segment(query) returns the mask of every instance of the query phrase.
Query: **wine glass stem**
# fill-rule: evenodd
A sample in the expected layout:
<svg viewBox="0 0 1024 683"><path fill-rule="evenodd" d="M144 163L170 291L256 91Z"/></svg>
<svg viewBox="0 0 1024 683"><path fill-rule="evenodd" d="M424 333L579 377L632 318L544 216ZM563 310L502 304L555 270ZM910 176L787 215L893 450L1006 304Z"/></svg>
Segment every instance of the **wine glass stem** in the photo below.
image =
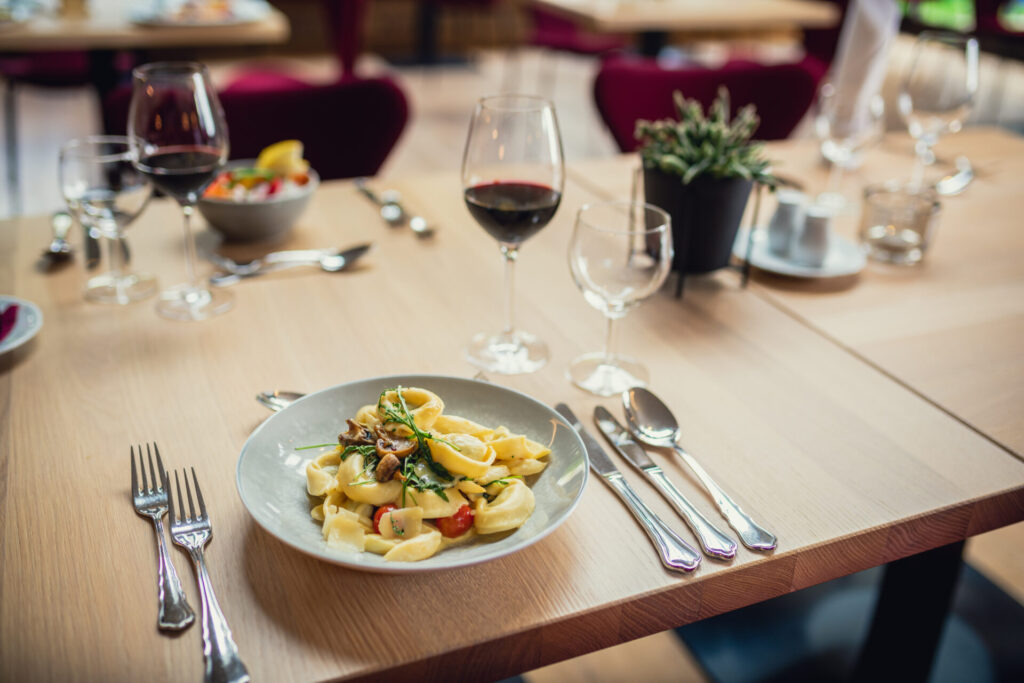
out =
<svg viewBox="0 0 1024 683"><path fill-rule="evenodd" d="M505 260L505 326L503 332L504 336L511 337L514 333L514 269L515 263L518 257L518 251L515 247L511 247L507 245L501 245L501 251Z"/></svg>
<svg viewBox="0 0 1024 683"><path fill-rule="evenodd" d="M194 211L194 206L190 204L186 204L182 206L184 218L185 246L186 252L186 267L187 281L188 285L191 290L197 290L201 289L197 276L196 269L196 250L194 237L191 228L191 221Z"/></svg>
<svg viewBox="0 0 1024 683"><path fill-rule="evenodd" d="M615 318L611 317L607 317L607 321L604 350L604 363L612 365L614 343L614 326Z"/></svg>
<svg viewBox="0 0 1024 683"><path fill-rule="evenodd" d="M828 178L826 191L831 194L839 194L844 167L840 162L832 162L831 164Z"/></svg>
<svg viewBox="0 0 1024 683"><path fill-rule="evenodd" d="M932 142L925 138L921 138L915 143L916 160L911 181L911 186L919 189L923 187L925 180L925 173L926 167L934 162L934 155L932 151Z"/></svg>
<svg viewBox="0 0 1024 683"><path fill-rule="evenodd" d="M115 281L120 280L123 275L124 266L118 237L111 237L106 233L102 233L102 239L108 266L108 275Z"/></svg>

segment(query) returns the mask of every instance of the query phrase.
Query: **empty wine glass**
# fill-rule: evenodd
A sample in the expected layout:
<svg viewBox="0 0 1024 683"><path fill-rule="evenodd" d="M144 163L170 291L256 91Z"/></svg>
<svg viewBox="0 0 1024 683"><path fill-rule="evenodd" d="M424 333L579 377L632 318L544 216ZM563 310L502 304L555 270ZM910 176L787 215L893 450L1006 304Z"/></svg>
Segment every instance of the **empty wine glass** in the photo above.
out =
<svg viewBox="0 0 1024 683"><path fill-rule="evenodd" d="M156 280L152 275L132 272L125 266L123 246L117 241L124 239L123 232L145 208L151 196L151 188L145 177L134 167L129 139L122 136L90 136L69 141L61 149L59 159L59 175L61 190L69 209L86 228L97 232L105 246L107 271L89 280L84 294L88 300L106 303L127 304L156 294Z"/></svg>
<svg viewBox="0 0 1024 683"><path fill-rule="evenodd" d="M979 68L979 48L976 38L956 33L927 31L920 34L915 43L909 65L901 85L898 99L899 111L915 141L916 162L910 186L922 187L925 182L926 168L935 162L933 147L942 134L959 132L971 110L978 90Z"/></svg>
<svg viewBox="0 0 1024 683"><path fill-rule="evenodd" d="M482 369L504 374L517 374L535 371L545 364L549 356L546 344L534 335L514 327L514 266L522 243L547 225L554 215L560 203L564 182L564 169L561 139L553 106L548 100L533 96L509 95L483 98L478 103L469 129L462 167L462 179L465 202L472 216L498 243L505 262L505 328L498 334L481 333L475 336L466 351L469 361Z"/></svg>
<svg viewBox="0 0 1024 683"><path fill-rule="evenodd" d="M842 191L842 178L845 171L859 167L864 150L880 141L884 134L884 101L878 94L866 97L855 91L841 91L831 83L826 83L820 88L815 119L815 129L820 142L822 156L831 164L826 189L816 197L817 203L837 211L845 208L849 203Z"/></svg>
<svg viewBox="0 0 1024 683"><path fill-rule="evenodd" d="M587 302L608 317L604 351L580 356L571 363L567 374L573 383L591 393L602 396L616 395L632 387L645 385L649 376L646 368L638 361L613 352L614 323L659 289L671 270L673 249L669 214L653 205L637 202L622 201L587 205L579 210L569 248L569 263L574 280Z"/></svg>
<svg viewBox="0 0 1024 683"><path fill-rule="evenodd" d="M233 296L224 289L211 289L197 277L195 244L189 222L201 193L228 157L228 137L222 109L205 65L187 62L169 62L144 65L133 70L133 92L129 110L128 135L132 143L136 167L150 178L155 186L178 201L184 213L187 282L163 292L156 309L161 316L178 320L202 320L228 311L233 306Z"/></svg>

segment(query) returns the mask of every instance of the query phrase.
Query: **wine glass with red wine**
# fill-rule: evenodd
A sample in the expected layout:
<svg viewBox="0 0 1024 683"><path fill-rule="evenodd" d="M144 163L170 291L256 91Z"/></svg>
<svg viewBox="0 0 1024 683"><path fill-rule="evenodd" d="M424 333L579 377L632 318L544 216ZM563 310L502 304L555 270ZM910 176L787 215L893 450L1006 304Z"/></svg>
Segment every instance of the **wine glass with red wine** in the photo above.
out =
<svg viewBox="0 0 1024 683"><path fill-rule="evenodd" d="M464 199L471 214L484 230L498 242L505 264L505 328L497 334L482 333L475 336L466 350L469 361L482 369L503 374L531 373L543 366L550 356L546 344L534 335L514 327L514 266L522 243L546 226L560 205L564 182L564 169L561 139L553 105L544 98L520 95L485 97L478 102L470 127L462 164Z"/></svg>
<svg viewBox="0 0 1024 683"><path fill-rule="evenodd" d="M181 205L184 217L187 281L162 293L156 310L164 317L179 320L203 320L228 311L233 306L233 296L225 290L208 288L197 276L195 244L190 225L195 205L203 190L228 158L228 133L221 106L204 65L190 62L152 63L136 68L133 73L133 92L129 111L128 132L136 168L150 179L154 186L173 198Z"/></svg>

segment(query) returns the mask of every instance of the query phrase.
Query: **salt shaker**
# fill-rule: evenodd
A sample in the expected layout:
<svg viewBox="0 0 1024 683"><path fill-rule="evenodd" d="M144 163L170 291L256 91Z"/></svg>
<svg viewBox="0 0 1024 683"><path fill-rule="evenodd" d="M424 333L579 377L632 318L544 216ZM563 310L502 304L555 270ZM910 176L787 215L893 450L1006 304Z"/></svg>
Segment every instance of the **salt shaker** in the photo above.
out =
<svg viewBox="0 0 1024 683"><path fill-rule="evenodd" d="M818 268L822 267L828 254L831 242L831 221L833 213L830 209L817 205L808 206L804 215L803 227L793 244L792 257L795 262L805 266Z"/></svg>
<svg viewBox="0 0 1024 683"><path fill-rule="evenodd" d="M789 189L783 189L777 191L778 206L770 221L768 228L768 245L771 252L781 257L789 257L794 241L801 228L804 218L804 209L806 202L806 196L801 192Z"/></svg>

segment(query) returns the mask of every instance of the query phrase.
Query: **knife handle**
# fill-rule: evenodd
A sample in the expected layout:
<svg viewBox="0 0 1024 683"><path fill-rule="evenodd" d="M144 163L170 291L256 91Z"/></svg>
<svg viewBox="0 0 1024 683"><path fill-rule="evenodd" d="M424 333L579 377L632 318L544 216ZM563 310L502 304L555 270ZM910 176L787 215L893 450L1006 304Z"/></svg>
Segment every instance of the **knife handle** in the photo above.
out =
<svg viewBox="0 0 1024 683"><path fill-rule="evenodd" d="M642 501L622 477L619 472L602 477L629 508L658 550L662 562L667 569L674 571L692 571L700 565L701 555L665 525Z"/></svg>
<svg viewBox="0 0 1024 683"><path fill-rule="evenodd" d="M642 469L645 475L662 493L688 525L696 536L702 548L708 555L721 559L731 559L736 555L737 544L717 528L698 510L691 504L665 475L660 467L655 466Z"/></svg>
<svg viewBox="0 0 1024 683"><path fill-rule="evenodd" d="M711 496L719 510L732 528L736 531L744 545L753 550L773 550L777 544L777 540L775 536L755 523L725 492L711 477L696 460L680 446L674 444L674 450L690 468L701 482Z"/></svg>

